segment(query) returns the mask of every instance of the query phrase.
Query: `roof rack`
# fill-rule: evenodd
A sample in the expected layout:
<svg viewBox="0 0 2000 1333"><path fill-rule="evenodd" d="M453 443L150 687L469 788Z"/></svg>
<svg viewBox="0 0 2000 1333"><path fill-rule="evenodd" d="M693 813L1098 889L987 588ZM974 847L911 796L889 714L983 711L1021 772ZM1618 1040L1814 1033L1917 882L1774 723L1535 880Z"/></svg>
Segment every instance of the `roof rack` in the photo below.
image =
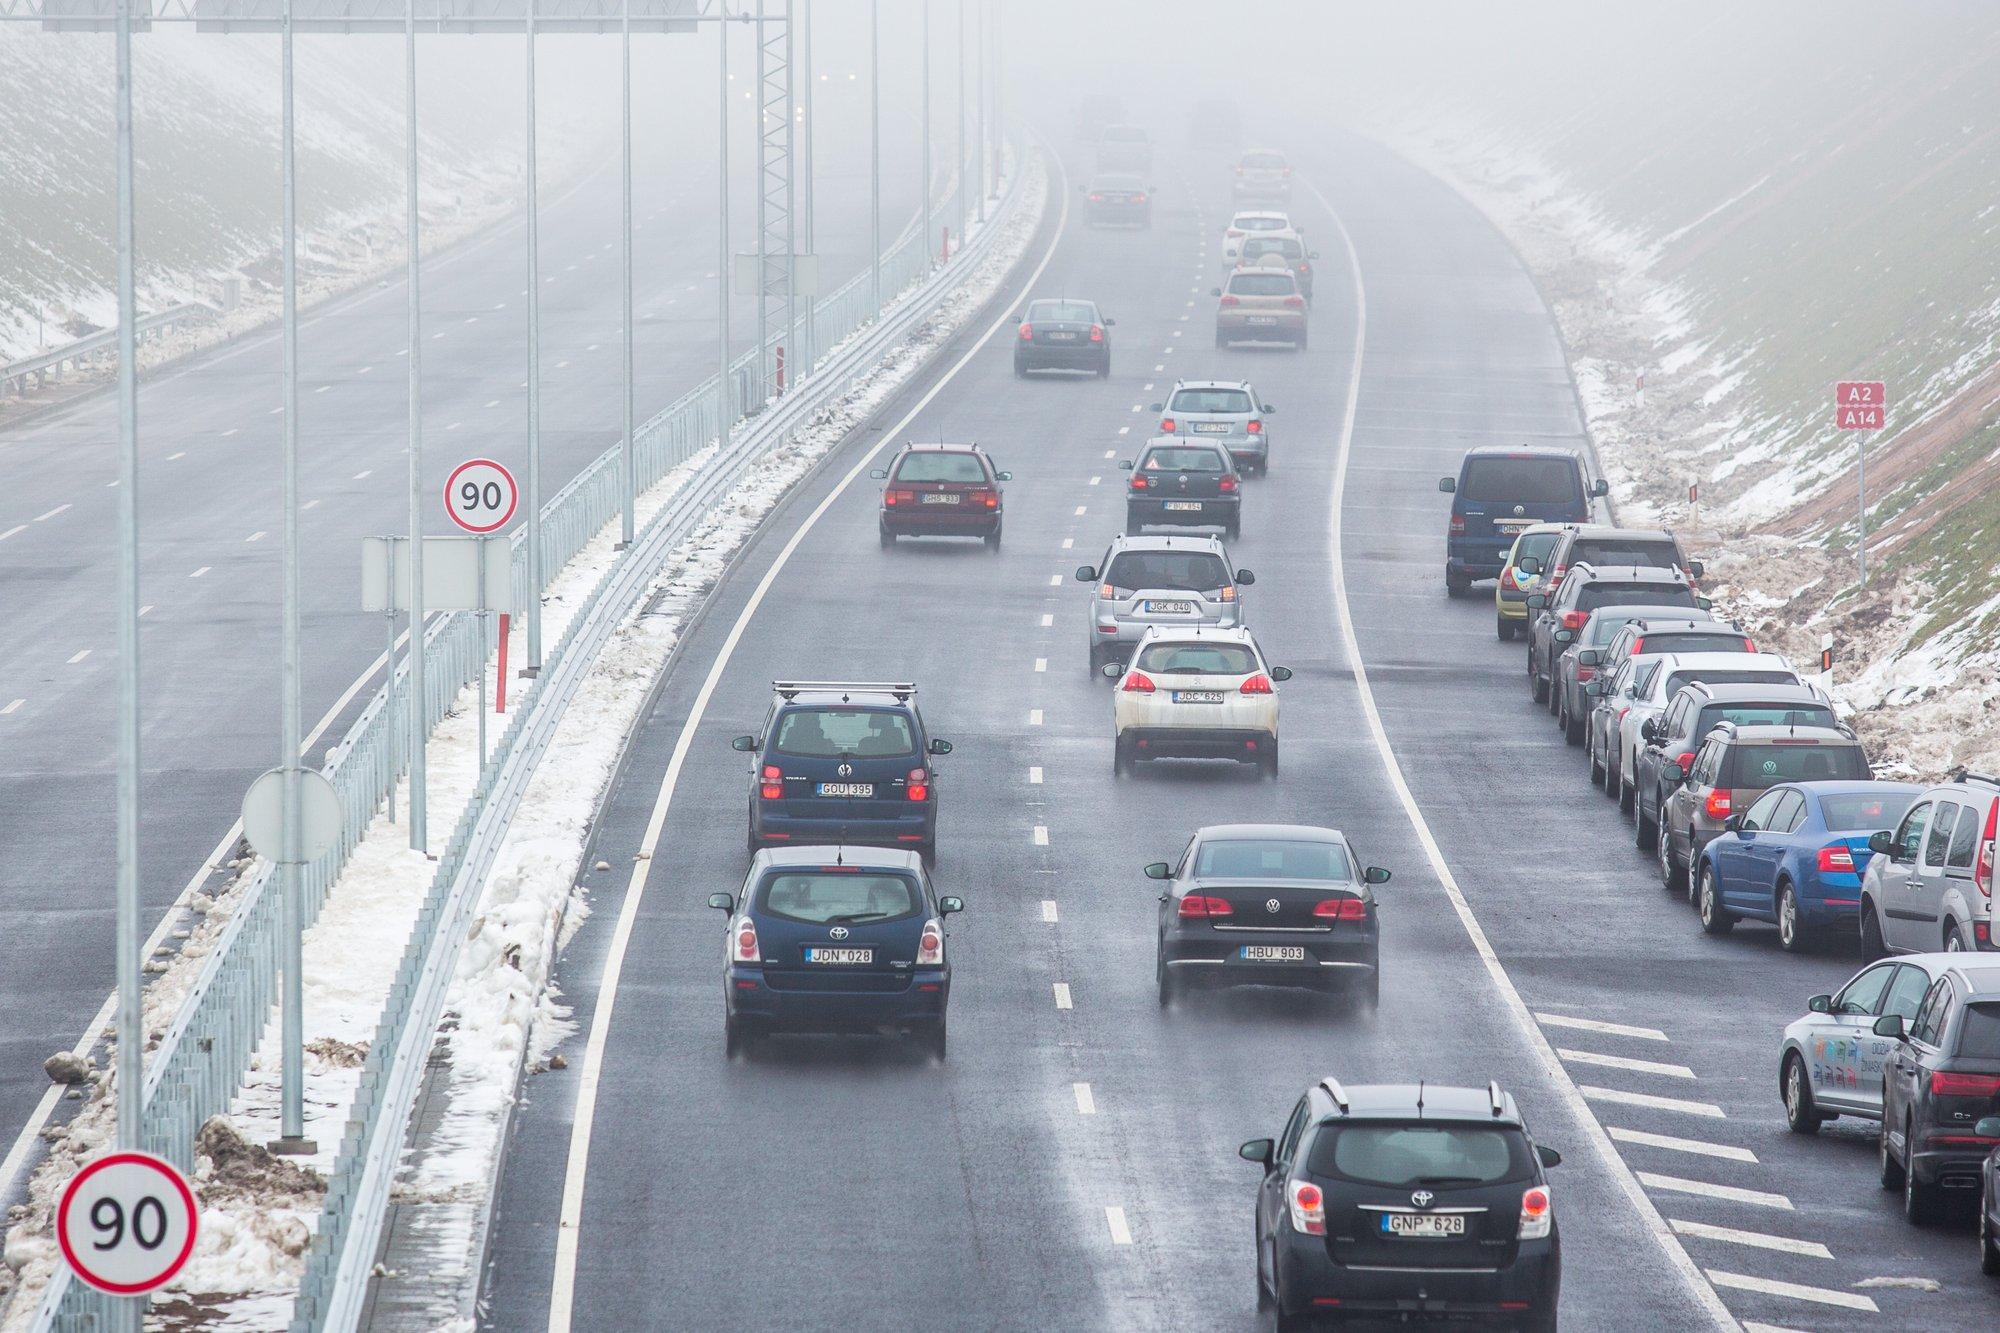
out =
<svg viewBox="0 0 2000 1333"><path fill-rule="evenodd" d="M1497 1118L1504 1114L1504 1097L1497 1081L1489 1081L1487 1088L1492 1115Z"/></svg>
<svg viewBox="0 0 2000 1333"><path fill-rule="evenodd" d="M789 701L802 692L839 692L845 695L853 693L888 693L903 701L910 699L917 691L917 686L910 682L822 681L807 680L774 680L773 691Z"/></svg>
<svg viewBox="0 0 2000 1333"><path fill-rule="evenodd" d="M1332 1075L1321 1080L1320 1086L1325 1089L1337 1107L1343 1115L1347 1115L1350 1110L1348 1098L1341 1084Z"/></svg>

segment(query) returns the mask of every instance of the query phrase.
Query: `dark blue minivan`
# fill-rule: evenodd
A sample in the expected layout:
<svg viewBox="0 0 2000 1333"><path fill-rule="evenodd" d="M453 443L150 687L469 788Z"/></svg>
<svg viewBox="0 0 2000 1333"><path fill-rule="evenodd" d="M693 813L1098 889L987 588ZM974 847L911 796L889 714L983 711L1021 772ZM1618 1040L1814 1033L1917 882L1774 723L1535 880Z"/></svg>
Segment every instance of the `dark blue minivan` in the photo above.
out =
<svg viewBox="0 0 2000 1333"><path fill-rule="evenodd" d="M1464 597L1475 580L1498 578L1517 533L1537 523L1581 523L1590 521L1590 502L1609 493L1605 480L1587 481L1583 460L1575 451L1561 448L1483 446L1466 453L1457 477L1441 478L1438 490L1454 495L1448 531L1445 583L1449 597Z"/></svg>
<svg viewBox="0 0 2000 1333"><path fill-rule="evenodd" d="M950 742L929 736L917 706L914 683L777 681L762 733L735 737L732 748L755 756L750 785L747 842L752 853L765 846L854 843L904 847L933 857L936 837L937 783L929 758L950 753Z"/></svg>

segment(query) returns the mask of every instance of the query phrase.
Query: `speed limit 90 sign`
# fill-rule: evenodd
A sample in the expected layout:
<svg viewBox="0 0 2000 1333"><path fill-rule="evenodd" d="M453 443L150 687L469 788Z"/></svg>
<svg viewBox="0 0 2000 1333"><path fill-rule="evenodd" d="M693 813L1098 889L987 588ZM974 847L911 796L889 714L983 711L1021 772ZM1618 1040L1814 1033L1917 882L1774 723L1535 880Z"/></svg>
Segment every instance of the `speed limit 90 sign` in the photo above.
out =
<svg viewBox="0 0 2000 1333"><path fill-rule="evenodd" d="M486 459L472 459L453 469L445 485L444 498L448 514L456 525L468 532L482 535L497 532L512 520L518 501L518 488L510 471L498 462Z"/></svg>
<svg viewBox="0 0 2000 1333"><path fill-rule="evenodd" d="M57 1238L64 1258L80 1279L100 1290L120 1296L150 1292L173 1279L193 1252L197 1234L197 1201L181 1173L169 1163L147 1153L123 1151L106 1155L86 1165L66 1186L56 1213Z"/></svg>

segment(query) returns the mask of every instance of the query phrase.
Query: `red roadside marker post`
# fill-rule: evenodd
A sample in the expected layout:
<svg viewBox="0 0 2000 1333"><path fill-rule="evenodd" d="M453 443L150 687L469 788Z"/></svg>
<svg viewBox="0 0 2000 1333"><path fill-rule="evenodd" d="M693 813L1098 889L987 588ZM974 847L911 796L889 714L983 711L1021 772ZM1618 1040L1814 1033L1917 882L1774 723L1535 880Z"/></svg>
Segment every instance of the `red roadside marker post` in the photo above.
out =
<svg viewBox="0 0 2000 1333"><path fill-rule="evenodd" d="M519 490L511 471L494 460L479 458L462 463L450 473L444 488L444 503L452 522L484 543L492 539L512 518L518 506ZM488 632L488 592L485 580L486 561L482 550L479 566L478 608L481 654L477 698L479 767L483 770L487 755L485 661ZM505 700L507 613L500 614L500 642L497 680L498 712L504 712Z"/></svg>
<svg viewBox="0 0 2000 1333"><path fill-rule="evenodd" d="M1834 399L1836 428L1842 430L1873 431L1886 428L1886 383L1881 381L1841 381L1836 383ZM1866 558L1867 512L1865 478L1866 437L1858 450L1857 484L1858 494L1857 568L1860 586L1865 588L1867 575Z"/></svg>

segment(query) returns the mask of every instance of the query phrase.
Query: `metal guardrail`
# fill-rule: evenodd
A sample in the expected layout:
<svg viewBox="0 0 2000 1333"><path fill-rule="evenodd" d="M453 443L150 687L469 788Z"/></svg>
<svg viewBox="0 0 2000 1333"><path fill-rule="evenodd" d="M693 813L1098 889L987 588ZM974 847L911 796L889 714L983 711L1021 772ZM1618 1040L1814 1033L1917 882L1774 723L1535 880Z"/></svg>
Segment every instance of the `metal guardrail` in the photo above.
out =
<svg viewBox="0 0 2000 1333"><path fill-rule="evenodd" d="M263 861L251 879L148 1066L142 1127L143 1147L192 1172L194 1137L206 1119L226 1111L269 1024L281 959L274 865ZM712 375L634 431L634 488L642 493L709 445L721 443L723 453L656 515L645 531L659 534L680 515L688 532L760 454L748 452L853 381L833 373L859 353L835 351L820 362L827 370L801 379L789 394L746 418L747 386L755 384L758 353L754 348L734 361L728 383ZM407 716L407 665L379 690L322 766L341 799L344 827L334 847L304 869L302 922L309 929L349 856L406 771L399 736ZM427 954L454 871L464 863L481 812L492 804L500 774L531 729L553 672L620 571L639 567L632 554L649 547L641 540L614 567L569 623L497 744L444 853L410 946ZM550 582L622 509L620 446L614 444L543 505L541 566ZM425 735L442 722L461 691L475 683L488 662L477 617L467 612L437 617L425 631ZM351 1150L371 1136L383 1089L376 1059L393 1016L406 1023L414 985L407 956L357 1091L357 1109L342 1143L320 1236L330 1238L339 1181L359 1170ZM34 1328L89 1333L109 1326L115 1300L81 1284L62 1266L39 1305ZM868 307L870 273L864 270L814 306L813 346L827 349L861 331L880 313ZM933 267L927 239L913 221L882 259L882 287L890 308ZM512 577L517 607L531 594L525 531L512 538ZM933 274L931 286L949 287L987 248L976 241ZM956 186L933 205L935 215L952 216ZM790 331L777 330L763 351L769 358Z"/></svg>
<svg viewBox="0 0 2000 1333"><path fill-rule="evenodd" d="M119 329L114 326L70 343L0 366L0 393L6 392L9 386L27 378L100 353L114 352ZM199 302L186 302L138 319L134 326L135 337L143 343L146 334L157 332L195 316L216 313L215 307Z"/></svg>

